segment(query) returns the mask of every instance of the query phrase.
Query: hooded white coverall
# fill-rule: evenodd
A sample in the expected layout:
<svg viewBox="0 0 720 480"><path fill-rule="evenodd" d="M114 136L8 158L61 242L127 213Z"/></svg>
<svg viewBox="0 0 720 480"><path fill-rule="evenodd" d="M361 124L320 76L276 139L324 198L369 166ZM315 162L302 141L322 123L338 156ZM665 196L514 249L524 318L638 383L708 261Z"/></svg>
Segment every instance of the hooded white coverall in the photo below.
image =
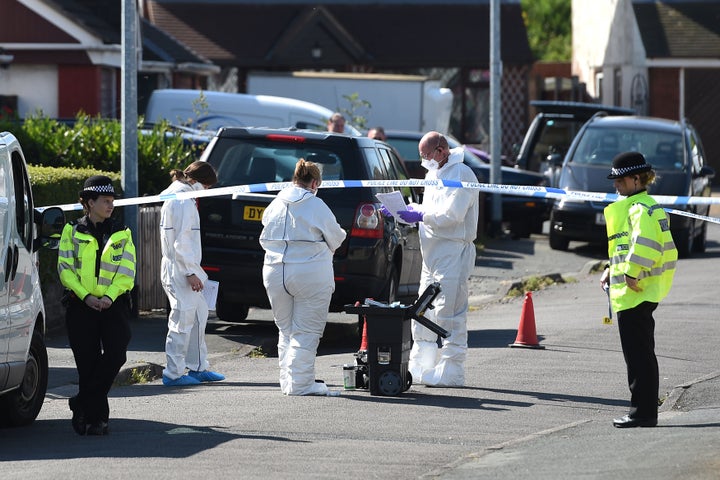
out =
<svg viewBox="0 0 720 480"><path fill-rule="evenodd" d="M464 386L464 367L467 349L467 335L466 314L468 307L468 280L475 262L476 254L474 243L476 237L479 208L479 191L472 189L425 186L422 205L412 205L415 209L423 212L423 220L420 224L420 240L423 263L420 284L421 292L434 282L440 282L441 292L433 303L435 308L426 310L426 317L449 331L449 336L442 340L442 347L438 350L437 335L416 321L412 321L413 346L409 357L409 368L414 382L440 386ZM471 169L463 163L463 148L451 149L448 161L441 169L427 171L426 179L441 179L471 182L477 182L477 178Z"/></svg>
<svg viewBox="0 0 720 480"><path fill-rule="evenodd" d="M346 233L337 222L333 213L325 203L311 192L298 186L283 189L264 211L262 222L264 226L259 242L265 251L263 274L263 279L278 330L278 350L281 391L287 395L326 395L328 390L324 383L315 382L315 360L317 348L326 324L330 299L335 288L332 261L334 252L345 239Z"/></svg>
<svg viewBox="0 0 720 480"><path fill-rule="evenodd" d="M166 349L167 365L162 374L171 379L177 379L185 374L185 368L196 371L204 371L208 369L207 348L205 341L205 332L208 316L208 307L202 292L193 291L187 277L194 273L204 284L208 278L201 266L201 243L199 213L194 199L179 200L175 199L165 201L161 210L160 230L162 258L161 263L161 282L170 304L171 310L168 320L168 333L166 339ZM162 194L190 191L204 187L198 182L193 186L180 181L174 181Z"/></svg>

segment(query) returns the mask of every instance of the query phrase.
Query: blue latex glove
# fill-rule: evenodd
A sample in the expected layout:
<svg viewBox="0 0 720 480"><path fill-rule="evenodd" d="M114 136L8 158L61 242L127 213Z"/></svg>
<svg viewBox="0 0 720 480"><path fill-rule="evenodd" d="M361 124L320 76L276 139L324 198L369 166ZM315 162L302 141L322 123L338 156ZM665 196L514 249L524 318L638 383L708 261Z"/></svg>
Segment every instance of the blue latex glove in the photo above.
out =
<svg viewBox="0 0 720 480"><path fill-rule="evenodd" d="M423 221L423 212L413 210L409 205L407 211L397 212L401 219L409 223L414 223Z"/></svg>
<svg viewBox="0 0 720 480"><path fill-rule="evenodd" d="M383 205L382 204L378 210L382 215L390 218L393 217L392 213Z"/></svg>

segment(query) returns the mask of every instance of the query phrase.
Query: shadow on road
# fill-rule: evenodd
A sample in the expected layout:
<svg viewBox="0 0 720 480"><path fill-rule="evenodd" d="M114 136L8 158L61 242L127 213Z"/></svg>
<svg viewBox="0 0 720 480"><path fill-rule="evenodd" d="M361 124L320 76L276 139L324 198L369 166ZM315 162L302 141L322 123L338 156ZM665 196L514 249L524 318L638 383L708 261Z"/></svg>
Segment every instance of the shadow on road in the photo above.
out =
<svg viewBox="0 0 720 480"><path fill-rule="evenodd" d="M201 427L134 419L114 418L110 421L110 435L100 437L82 437L73 433L69 418L65 420L36 420L31 426L12 430L12 435L4 435L0 442L0 461L30 461L54 459L97 458L187 458L206 450L210 450L223 443L237 439L245 439L284 442L304 442L277 435L247 434L231 433L220 427Z"/></svg>

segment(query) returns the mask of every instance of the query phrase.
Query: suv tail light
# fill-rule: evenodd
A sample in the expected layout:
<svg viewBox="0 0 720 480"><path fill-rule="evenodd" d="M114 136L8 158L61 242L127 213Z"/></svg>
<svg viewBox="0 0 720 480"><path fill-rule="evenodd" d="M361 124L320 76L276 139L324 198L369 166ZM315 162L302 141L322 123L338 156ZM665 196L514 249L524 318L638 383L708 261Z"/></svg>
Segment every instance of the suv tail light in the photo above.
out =
<svg viewBox="0 0 720 480"><path fill-rule="evenodd" d="M305 137L297 135L285 134L269 134L264 137L271 141L291 143L305 143Z"/></svg>
<svg viewBox="0 0 720 480"><path fill-rule="evenodd" d="M361 203L356 210L350 236L354 237L371 238L383 238L384 226L379 212L374 204L370 203Z"/></svg>

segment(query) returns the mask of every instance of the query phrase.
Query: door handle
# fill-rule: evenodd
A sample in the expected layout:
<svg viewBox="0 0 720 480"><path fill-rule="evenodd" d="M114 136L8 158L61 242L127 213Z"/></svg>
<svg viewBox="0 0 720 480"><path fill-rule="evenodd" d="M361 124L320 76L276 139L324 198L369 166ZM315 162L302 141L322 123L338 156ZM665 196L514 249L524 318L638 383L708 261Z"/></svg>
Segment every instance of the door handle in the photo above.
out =
<svg viewBox="0 0 720 480"><path fill-rule="evenodd" d="M17 244L16 243L13 247L13 262L11 276L11 280L14 280L16 275L19 261L19 256Z"/></svg>
<svg viewBox="0 0 720 480"><path fill-rule="evenodd" d="M5 270L4 274L5 282L6 284L9 280L11 275L12 266L14 262L13 257L13 250L11 246L8 246L5 266Z"/></svg>

